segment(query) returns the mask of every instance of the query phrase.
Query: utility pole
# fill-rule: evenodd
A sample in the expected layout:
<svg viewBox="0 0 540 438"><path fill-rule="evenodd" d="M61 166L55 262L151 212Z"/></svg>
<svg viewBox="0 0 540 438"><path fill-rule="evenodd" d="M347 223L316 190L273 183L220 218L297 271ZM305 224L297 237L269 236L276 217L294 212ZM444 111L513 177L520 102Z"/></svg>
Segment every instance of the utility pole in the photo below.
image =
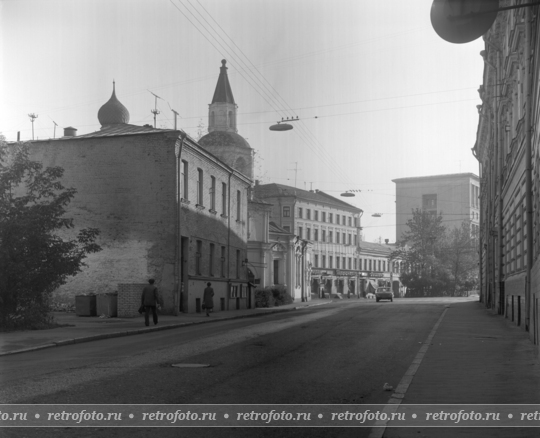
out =
<svg viewBox="0 0 540 438"><path fill-rule="evenodd" d="M160 114L160 112L157 108L157 100L158 98L162 99L160 97L150 91L151 94L154 95L155 99L155 107L151 112L154 116L154 128L156 128L156 118L157 114Z"/></svg>
<svg viewBox="0 0 540 438"><path fill-rule="evenodd" d="M32 140L34 140L34 120L39 117L37 116L39 115L33 114L35 113L31 113L27 115L30 117L32 125Z"/></svg>

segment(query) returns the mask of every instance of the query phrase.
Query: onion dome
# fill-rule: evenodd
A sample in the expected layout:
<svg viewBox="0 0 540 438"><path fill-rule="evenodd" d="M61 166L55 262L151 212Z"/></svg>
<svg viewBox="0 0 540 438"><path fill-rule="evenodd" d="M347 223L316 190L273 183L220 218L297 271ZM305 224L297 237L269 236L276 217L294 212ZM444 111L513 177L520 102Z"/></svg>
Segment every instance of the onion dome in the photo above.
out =
<svg viewBox="0 0 540 438"><path fill-rule="evenodd" d="M127 124L129 121L129 112L125 106L118 100L115 94L115 83L113 80L113 91L111 96L109 100L99 109L98 114L98 120L102 126L108 125L121 124Z"/></svg>

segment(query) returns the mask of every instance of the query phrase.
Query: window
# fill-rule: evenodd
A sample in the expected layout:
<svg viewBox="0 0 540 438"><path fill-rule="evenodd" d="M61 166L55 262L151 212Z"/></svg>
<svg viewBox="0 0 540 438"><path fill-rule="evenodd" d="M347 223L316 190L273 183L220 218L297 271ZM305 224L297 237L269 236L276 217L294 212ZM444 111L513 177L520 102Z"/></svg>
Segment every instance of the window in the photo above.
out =
<svg viewBox="0 0 540 438"><path fill-rule="evenodd" d="M220 267L220 271L221 277L225 277L225 272L226 248L225 246L221 246L221 250Z"/></svg>
<svg viewBox="0 0 540 438"><path fill-rule="evenodd" d="M326 212L322 212L321 215L321 220L322 222L326 222Z"/></svg>
<svg viewBox="0 0 540 438"><path fill-rule="evenodd" d="M311 229L309 228L308 227L306 231L307 231L306 239L308 240L311 240Z"/></svg>
<svg viewBox="0 0 540 438"><path fill-rule="evenodd" d="M283 226L283 229L288 232L290 232L290 226Z"/></svg>
<svg viewBox="0 0 540 438"><path fill-rule="evenodd" d="M329 222L332 223L333 223L333 213L329 213Z"/></svg>
<svg viewBox="0 0 540 438"><path fill-rule="evenodd" d="M239 221L241 220L241 193L238 189L237 194L237 207L236 220Z"/></svg>
<svg viewBox="0 0 540 438"><path fill-rule="evenodd" d="M364 270L367 271L368 269L368 260L366 259L364 259Z"/></svg>
<svg viewBox="0 0 540 438"><path fill-rule="evenodd" d="M319 220L319 214L317 213L320 213L316 210L314 210L314 220L317 221Z"/></svg>
<svg viewBox="0 0 540 438"><path fill-rule="evenodd" d="M378 260L378 271L381 271L381 260Z"/></svg>
<svg viewBox="0 0 540 438"><path fill-rule="evenodd" d="M336 232L336 243L338 243L339 245L340 241L340 233L338 232Z"/></svg>
<svg viewBox="0 0 540 438"><path fill-rule="evenodd" d="M342 243L345 244L346 244L346 233L343 232L342 235Z"/></svg>
<svg viewBox="0 0 540 438"><path fill-rule="evenodd" d="M338 214L336 214L336 224L338 224L339 226L340 222L340 215Z"/></svg>
<svg viewBox="0 0 540 438"><path fill-rule="evenodd" d="M332 269L333 267L333 256L329 256L329 268Z"/></svg>
<svg viewBox="0 0 540 438"><path fill-rule="evenodd" d="M210 198L211 196L210 204L210 208L215 211L215 202L216 184L216 180L214 176L211 176L211 181Z"/></svg>
<svg viewBox="0 0 540 438"><path fill-rule="evenodd" d="M210 245L209 260L209 274L210 276L214 276L214 260L215 246L212 242Z"/></svg>
<svg viewBox="0 0 540 438"><path fill-rule="evenodd" d="M326 230L321 230L321 240L322 242L326 242Z"/></svg>
<svg viewBox="0 0 540 438"><path fill-rule="evenodd" d="M273 280L275 285L279 284L279 259L278 261L277 259L273 261Z"/></svg>
<svg viewBox="0 0 540 438"><path fill-rule="evenodd" d="M284 206L283 209L283 217L290 217L290 206Z"/></svg>
<svg viewBox="0 0 540 438"><path fill-rule="evenodd" d="M348 234L348 244L351 245L352 243L352 235L350 234Z"/></svg>
<svg viewBox="0 0 540 438"><path fill-rule="evenodd" d="M326 257L324 254L322 257L322 266L320 267L325 268L326 268Z"/></svg>
<svg viewBox="0 0 540 438"><path fill-rule="evenodd" d="M199 168L198 171L197 192L197 204L202 206L203 204L204 197L203 196L203 170Z"/></svg>
<svg viewBox="0 0 540 438"><path fill-rule="evenodd" d="M358 227L358 217L355 217L354 220L354 226L357 227Z"/></svg>
<svg viewBox="0 0 540 438"><path fill-rule="evenodd" d="M369 271L373 270L372 269L372 261L373 260L369 259Z"/></svg>
<svg viewBox="0 0 540 438"><path fill-rule="evenodd" d="M329 231L328 241L329 243L333 243L333 232L331 231Z"/></svg>
<svg viewBox="0 0 540 438"><path fill-rule="evenodd" d="M314 232L314 241L318 241L318 229L315 229Z"/></svg>
<svg viewBox="0 0 540 438"><path fill-rule="evenodd" d="M358 261L355 257L354 262L354 270L357 270Z"/></svg>
<svg viewBox="0 0 540 438"><path fill-rule="evenodd" d="M340 269L340 257L338 256L336 256L336 269Z"/></svg>
<svg viewBox="0 0 540 438"><path fill-rule="evenodd" d="M357 246L357 235L354 235L354 245Z"/></svg>
<svg viewBox="0 0 540 438"><path fill-rule="evenodd" d="M386 271L386 261L383 261L382 264L382 270L385 271Z"/></svg>
<svg viewBox="0 0 540 438"><path fill-rule="evenodd" d="M302 227L298 227L298 234L299 238L301 238L302 240L303 236L303 229Z"/></svg>
<svg viewBox="0 0 540 438"><path fill-rule="evenodd" d="M306 209L307 219L310 220L311 220L311 211L310 209Z"/></svg>
<svg viewBox="0 0 540 438"><path fill-rule="evenodd" d="M226 183L222 183L222 214L223 216L227 216L227 185Z"/></svg>
<svg viewBox="0 0 540 438"><path fill-rule="evenodd" d="M188 199L188 165L187 161L183 160L182 159L181 168L181 177L182 185L181 198L182 198L187 201Z"/></svg>
<svg viewBox="0 0 540 438"><path fill-rule="evenodd" d="M350 256L348 259L348 269L351 270L352 268L352 260Z"/></svg>
<svg viewBox="0 0 540 438"><path fill-rule="evenodd" d="M438 209L437 208L437 195L435 194L428 194L422 196L422 205L423 209L428 210Z"/></svg>
<svg viewBox="0 0 540 438"><path fill-rule="evenodd" d="M197 275L201 275L201 267L202 247L202 241L198 240L196 242L197 247L196 258L196 273Z"/></svg>
<svg viewBox="0 0 540 438"><path fill-rule="evenodd" d="M240 250L236 250L236 278L240 278L240 269L241 261Z"/></svg>
<svg viewBox="0 0 540 438"><path fill-rule="evenodd" d="M303 218L303 208L300 208L299 206L298 211L298 216L299 218Z"/></svg>
<svg viewBox="0 0 540 438"><path fill-rule="evenodd" d="M314 266L317 267L319 266L319 257L320 256L316 255L314 257Z"/></svg>
<svg viewBox="0 0 540 438"><path fill-rule="evenodd" d="M352 226L352 219L350 216L348 219L348 226Z"/></svg>

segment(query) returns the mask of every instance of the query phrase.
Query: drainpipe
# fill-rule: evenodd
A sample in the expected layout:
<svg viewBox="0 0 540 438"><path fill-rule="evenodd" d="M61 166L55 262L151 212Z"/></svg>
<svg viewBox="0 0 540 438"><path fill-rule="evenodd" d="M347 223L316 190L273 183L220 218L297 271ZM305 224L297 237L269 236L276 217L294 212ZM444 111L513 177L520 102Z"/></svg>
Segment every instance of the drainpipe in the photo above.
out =
<svg viewBox="0 0 540 438"><path fill-rule="evenodd" d="M181 183L180 178L181 160L181 156L184 142L187 134L180 130L180 143L176 152L176 165L177 187L177 193L176 226L176 235L175 258L174 273L175 271L175 283L174 306L174 315L178 317L181 297L181 285L182 279L180 278L181 246L181 223L180 219L181 203Z"/></svg>
<svg viewBox="0 0 540 438"><path fill-rule="evenodd" d="M526 286L525 293L525 308L526 310L525 323L526 330L529 331L530 327L531 293L531 276L533 260L533 229L532 224L533 220L532 191L532 122L532 101L531 103L532 95L533 79L531 57L531 30L532 14L530 8L526 8L525 15L525 54L526 76L526 91L525 128L526 132L525 143L525 161L526 187L525 191L527 222L526 226L527 234L526 244L527 252Z"/></svg>
<svg viewBox="0 0 540 438"><path fill-rule="evenodd" d="M227 304L226 309L227 311L229 308L229 299L231 286L230 261L231 254L230 253L230 244L231 222L231 209L230 211L231 203L231 180L233 172L232 171L229 173L228 184L228 203L227 214L228 212L227 219L228 223L227 244L227 269L228 287L226 293L226 300Z"/></svg>

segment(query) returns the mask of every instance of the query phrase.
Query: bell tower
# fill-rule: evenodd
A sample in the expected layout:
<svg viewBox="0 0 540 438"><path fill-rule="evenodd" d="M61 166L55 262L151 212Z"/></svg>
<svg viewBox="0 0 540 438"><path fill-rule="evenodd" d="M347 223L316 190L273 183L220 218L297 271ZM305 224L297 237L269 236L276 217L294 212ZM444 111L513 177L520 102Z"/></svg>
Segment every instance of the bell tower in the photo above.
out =
<svg viewBox="0 0 540 438"><path fill-rule="evenodd" d="M227 73L226 61L224 58L221 62L220 73L213 98L212 102L209 106L209 119L208 132L219 131L237 133L236 119L237 107L232 92Z"/></svg>

